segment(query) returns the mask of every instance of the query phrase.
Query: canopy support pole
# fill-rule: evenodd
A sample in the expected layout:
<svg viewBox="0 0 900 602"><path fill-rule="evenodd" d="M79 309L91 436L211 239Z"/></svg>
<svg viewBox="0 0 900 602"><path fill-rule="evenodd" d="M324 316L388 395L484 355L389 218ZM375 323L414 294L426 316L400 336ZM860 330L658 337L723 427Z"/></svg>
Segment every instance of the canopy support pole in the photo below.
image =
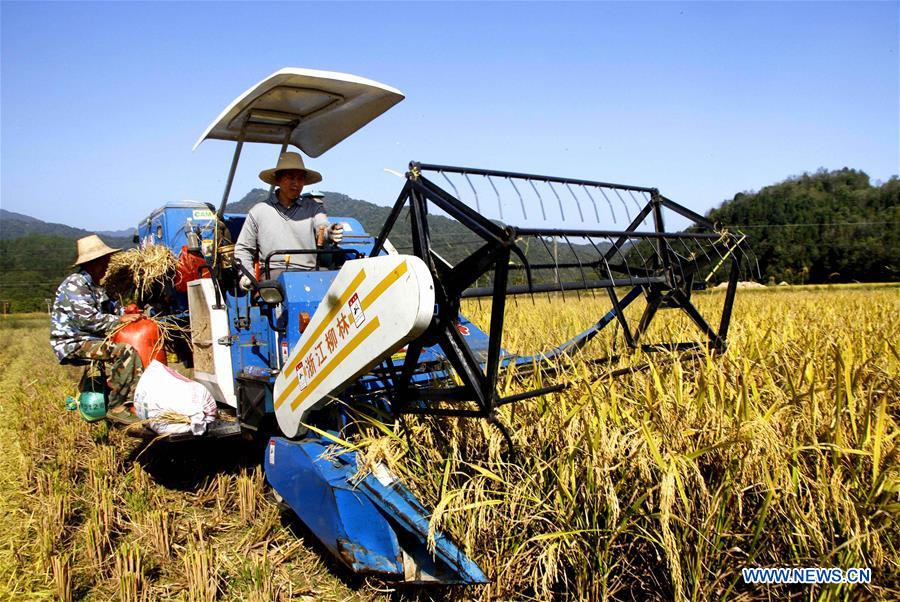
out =
<svg viewBox="0 0 900 602"><path fill-rule="evenodd" d="M217 219L222 220L233 182L243 145L246 129L247 121L245 121L241 128L240 135L236 146L222 198L217 214Z"/></svg>

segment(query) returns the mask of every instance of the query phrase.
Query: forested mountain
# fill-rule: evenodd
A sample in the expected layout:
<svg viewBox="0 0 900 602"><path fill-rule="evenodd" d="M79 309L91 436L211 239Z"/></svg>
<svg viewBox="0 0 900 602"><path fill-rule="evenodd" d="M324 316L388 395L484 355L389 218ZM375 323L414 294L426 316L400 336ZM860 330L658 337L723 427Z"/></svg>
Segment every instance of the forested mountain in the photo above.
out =
<svg viewBox="0 0 900 602"><path fill-rule="evenodd" d="M324 204L328 213L332 215L353 217L359 220L370 233L376 234L390 212L390 208L376 205L363 200L355 199L341 193L323 191L324 199ZM227 205L226 211L234 213L246 213L257 203L267 199L269 191L259 188L255 188L250 191L240 200Z"/></svg>
<svg viewBox="0 0 900 602"><path fill-rule="evenodd" d="M59 282L72 270L71 263L74 258L74 240L91 232L61 224L47 223L32 217L0 209L0 312L5 301L9 311L35 311L46 310L46 299L53 297ZM325 204L330 214L353 217L359 220L370 233L378 233L390 210L340 193L326 192ZM452 240L459 245L466 231L453 221L435 216L437 243ZM268 195L265 189L253 189L239 201L228 205L227 212L243 213ZM131 237L123 238L108 235L130 231L126 230L99 233L110 246L123 248L133 246ZM401 218L393 242L402 251L410 249L408 231Z"/></svg>
<svg viewBox="0 0 900 602"><path fill-rule="evenodd" d="M0 209L0 224L6 223L6 220L17 220L25 222L38 223L42 221L33 217L18 213Z"/></svg>
<svg viewBox="0 0 900 602"><path fill-rule="evenodd" d="M29 216L0 209L0 240L7 240L14 239L31 234L35 234L75 239L85 236L92 232L57 223L48 223ZM131 237L129 235L126 239L121 237L117 240L127 240L129 245Z"/></svg>
<svg viewBox="0 0 900 602"><path fill-rule="evenodd" d="M45 299L52 298L61 280L72 270L71 264L75 257L75 240L92 233L88 231L62 224L45 222L29 216L0 209L0 311L6 302L8 311L31 311L46 310ZM101 236L105 242L116 249L134 246L130 237Z"/></svg>
<svg viewBox="0 0 900 602"><path fill-rule="evenodd" d="M0 240L0 302L8 303L7 310L13 312L46 310L45 299L53 297L55 290L64 276L72 271L71 264L75 256L74 240L39 234L28 234L19 238Z"/></svg>
<svg viewBox="0 0 900 602"><path fill-rule="evenodd" d="M14 238L0 239L0 311L4 302L8 303L7 311L33 311L46 310L45 299L52 298L58 285L65 276L72 271L71 265L75 258L75 240L90 233L72 228L75 234L63 236L30 233ZM126 248L133 245L130 239L103 237L104 242L115 248ZM6 224L5 218L2 224L5 230Z"/></svg>
<svg viewBox="0 0 900 602"><path fill-rule="evenodd" d="M894 281L900 279L900 180L896 177L874 187L865 173L850 169L800 175L754 192L739 193L719 207L708 212L708 217L733 230L741 230L749 235L749 244L759 263L762 281L806 283L861 281ZM26 215L0 210L0 310L6 301L10 311L46 310L44 300L53 296L56 286L69 271L74 255L74 240L90 232L60 224L50 224ZM325 205L329 215L356 217L373 236L380 230L391 209L333 192L325 192ZM431 215L430 222L434 247L451 263L479 244L471 233L453 220ZM391 235L391 242L401 251L410 251L409 221L404 212ZM267 196L266 189L253 189L240 200L227 206L229 212L242 213ZM113 247L131 247L131 238L103 237Z"/></svg>
<svg viewBox="0 0 900 602"><path fill-rule="evenodd" d="M325 209L330 216L352 217L360 221L369 234L377 236L390 213L391 209L353 198L341 193L323 191ZM436 215L429 215L433 247L447 259L451 261L479 243L478 239L467 229L454 220ZM411 239L406 210L404 209L390 236L391 243L401 252L409 252L411 248ZM268 198L268 190L256 188L247 193L240 201L228 204L227 212L245 213L257 203Z"/></svg>
<svg viewBox="0 0 900 602"><path fill-rule="evenodd" d="M872 186L868 174L847 168L797 176L755 192L740 193L707 214L709 218L733 229L745 232L758 261L763 282L815 283L861 281L892 281L900 279L900 179L894 177L879 186Z"/></svg>

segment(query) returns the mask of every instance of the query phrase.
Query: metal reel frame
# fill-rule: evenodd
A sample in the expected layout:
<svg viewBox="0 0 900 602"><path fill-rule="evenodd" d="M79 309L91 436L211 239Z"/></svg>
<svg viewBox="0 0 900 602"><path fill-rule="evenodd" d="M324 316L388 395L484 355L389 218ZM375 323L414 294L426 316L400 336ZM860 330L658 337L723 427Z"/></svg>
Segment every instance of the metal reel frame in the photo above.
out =
<svg viewBox="0 0 900 602"><path fill-rule="evenodd" d="M556 384L501 398L497 392L498 373L510 360L501 356L501 338L508 295L605 289L613 308L586 331L539 358L529 358L527 363L576 353L610 323L617 320L629 350L695 352L705 347L717 353L725 350L740 269L739 251L743 238L718 229L710 220L662 196L658 189L509 172L472 169L412 162L404 185L370 255L378 255L406 206L412 233L412 253L426 262L435 282L436 315L426 334L409 344L402 366L389 360L381 367L394 414L495 418L495 410L502 405L565 389L565 384ZM648 202L624 230L518 228L495 223L424 176L423 172L449 173L598 188L615 191L636 191L650 196ZM699 265L677 248L678 243L686 250L689 244L706 246L718 253L718 268L730 260L731 266L718 329L714 329L691 301L691 291L706 288L706 282L697 278ZM429 201L478 237L481 245L453 266L433 250L428 210ZM481 360L457 329L461 298L491 297L489 342ZM683 311L704 335L705 343L688 342L640 343L660 308L677 309ZM414 383L413 377L422 367L419 360L424 347L438 345L462 384L444 387ZM546 238L564 239L574 251L574 262L531 263L519 242L528 238L546 243ZM688 231L666 232L663 221L664 207L693 222ZM642 294L648 303L637 325L631 324L623 311ZM597 255L590 259L579 257L585 253L570 243L572 237L587 239ZM526 284L510 284L510 272L524 270ZM556 276L548 282L534 283L536 274L551 272ZM647 217L652 216L653 230L636 230ZM483 277L488 276L492 286L473 286ZM579 273L581 277L563 281L561 273ZM631 287L622 297L615 289L619 287ZM640 245L653 251L644 258ZM594 243L598 238L607 241L602 247ZM628 261L639 254L638 266ZM515 256L520 265L510 263Z"/></svg>

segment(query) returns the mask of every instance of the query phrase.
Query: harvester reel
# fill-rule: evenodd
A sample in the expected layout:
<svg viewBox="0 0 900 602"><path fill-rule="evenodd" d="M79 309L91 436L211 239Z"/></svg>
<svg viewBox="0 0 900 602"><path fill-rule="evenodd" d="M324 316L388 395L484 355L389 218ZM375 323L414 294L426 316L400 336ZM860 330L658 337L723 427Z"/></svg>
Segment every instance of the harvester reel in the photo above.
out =
<svg viewBox="0 0 900 602"><path fill-rule="evenodd" d="M509 366L550 370L546 360L575 354L615 320L629 350L695 352L705 347L715 352L724 352L737 283L744 264L753 265L743 250L744 235L725 232L702 216L660 194L657 189L600 182L417 163L412 162L402 189L371 253L377 256L402 216L409 220L411 248L403 250L424 260L435 282L435 317L424 334L409 344L401 366L388 359L379 370L394 413L493 418L498 406L564 389L565 385L555 384L507 397L497 394L498 373ZM509 296L544 294L595 294L597 289L605 290L612 307L593 326L550 352L527 357L509 355L501 347L506 303ZM660 341L648 344L642 342L659 309L681 309L703 334L705 342ZM487 343L473 348L460 331L460 305L463 298L491 298L491 309ZM692 291L707 288L724 264L731 264L718 328L713 328L692 302ZM467 233L466 241L441 241L441 232L432 232L428 217L436 213L454 219ZM636 326L627 320L625 309L641 296L647 303ZM664 211L673 213L688 225L683 231L670 232L665 229ZM630 223L623 229L603 227L618 222L612 200L619 200ZM535 220L554 225L568 223L577 213L580 227L531 227ZM447 375L444 384L416 376L437 372ZM444 189L425 174L442 176L453 192ZM430 348L442 361L423 360ZM601 213L598 199L603 199L610 211ZM487 218L488 206L497 210L495 219ZM625 199L630 199L637 210L633 217ZM599 228L584 227L593 218ZM522 225L510 223L518 216Z"/></svg>

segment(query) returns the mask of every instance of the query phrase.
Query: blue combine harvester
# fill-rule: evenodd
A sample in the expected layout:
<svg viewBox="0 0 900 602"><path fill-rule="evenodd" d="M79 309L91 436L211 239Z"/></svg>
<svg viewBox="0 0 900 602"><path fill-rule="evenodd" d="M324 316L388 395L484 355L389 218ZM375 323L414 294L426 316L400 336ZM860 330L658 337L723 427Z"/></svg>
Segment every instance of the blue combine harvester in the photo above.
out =
<svg viewBox="0 0 900 602"><path fill-rule="evenodd" d="M346 407L392 415L418 414L488 419L511 441L497 411L502 405L563 390L566 384L552 382L554 359L578 353L608 325L615 324L629 350L723 351L742 257L741 237L725 232L652 188L515 173L411 163L402 189L380 233L370 233L353 217L328 216L346 227L343 243L316 249L282 249L276 253L313 253L317 269L287 272L268 279L269 257L260 258L258 270L235 261L233 247L246 216L224 212L244 142L274 144L283 152L291 145L316 158L404 99L399 90L348 74L283 68L235 99L200 137L237 142L220 207L189 201L164 205L138 226L140 243L166 245L177 255L194 257L197 278L167 298L164 311L190 326L194 375L237 420L212 424L207 436L279 433L269 439L263 462L268 482L325 546L352 571L403 582L484 583L488 577L453 542L438 532L432 551L427 544L429 512L386 467L378 464L367 474L359 474L354 451L326 452L350 423ZM537 355L513 355L501 346L506 302L511 295L592 295L604 290L611 308L576 337ZM641 344L656 313L667 308L680 310L699 327L702 341ZM715 330L691 302L691 291L704 288L722 265L731 265L719 323ZM513 365L519 373L540 369L547 377L542 388L502 398L497 391L498 376ZM459 313L463 298L490 298L489 330L483 331ZM437 251L443 232L433 227L435 214L456 224L450 254ZM387 237L407 225L408 254L397 253ZM577 213L581 227L532 227L537 221L562 223ZM667 233L663 215L672 214L691 228ZM635 325L625 310L640 298L645 302ZM242 274L252 279L249 292L237 286ZM627 216L628 226L613 227L617 214ZM553 317L536 315L542 329ZM600 217L605 202L613 221ZM449 191L436 184L436 176L446 180ZM487 218L489 204L499 215Z"/></svg>
<svg viewBox="0 0 900 602"><path fill-rule="evenodd" d="M357 473L356 453L348 450L338 455L324 453L332 442L325 436L311 432L301 434L298 429L294 438L270 437L264 462L266 477L277 493L331 552L353 571L413 583L436 581L449 584L473 584L487 581L479 567L445 537L438 533L434 555L427 551L428 513L413 495L383 466L361 479L354 478ZM187 293L171 298L168 310L187 319L192 327L194 378L208 387L220 405L233 408L238 421L212 423L206 436L217 437L270 431L266 418L275 414L274 385L292 350L301 341L307 316L314 316L340 271L324 270L285 272L275 281L259 283L278 291L281 301L273 304L226 284L221 274L211 278L199 278L189 283ZM142 243L164 244L177 253L191 246L184 227L193 228L205 256L211 258L217 215L203 203L175 202L156 210L137 230ZM341 248L349 257L362 258L370 253L376 240L353 218L331 217L332 221L342 221L350 234ZM223 222L236 238L245 216L224 214ZM379 377L359 378L364 388L375 392L381 385ZM319 425L335 429L344 421L342 416ZM198 271L203 275L216 272L205 267Z"/></svg>

